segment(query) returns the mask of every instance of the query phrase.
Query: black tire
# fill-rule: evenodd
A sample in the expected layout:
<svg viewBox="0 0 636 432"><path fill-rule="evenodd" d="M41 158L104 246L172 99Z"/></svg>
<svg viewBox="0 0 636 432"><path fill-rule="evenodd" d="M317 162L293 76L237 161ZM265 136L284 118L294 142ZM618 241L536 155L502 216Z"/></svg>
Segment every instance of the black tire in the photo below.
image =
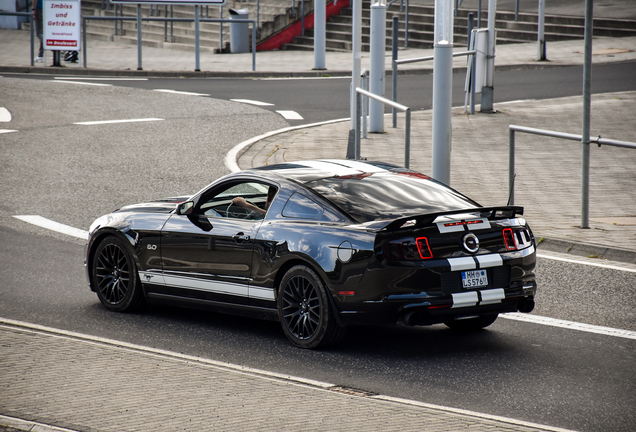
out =
<svg viewBox="0 0 636 432"><path fill-rule="evenodd" d="M134 258L125 242L115 236L109 236L100 242L91 261L91 275L93 286L101 303L109 310L124 312L130 312L135 310L143 303L144 299L139 277Z"/></svg>
<svg viewBox="0 0 636 432"><path fill-rule="evenodd" d="M344 329L336 321L332 306L328 297L328 293L323 283L313 270L303 265L298 265L291 268L284 276L279 287L278 300L278 311L283 330L288 339L295 345L303 349L323 348L338 341L344 334Z"/></svg>
<svg viewBox="0 0 636 432"><path fill-rule="evenodd" d="M498 314L490 314L486 315L482 315L477 317L462 319L447 321L444 324L453 330L466 332L469 331L476 331L484 328L494 323L498 316Z"/></svg>

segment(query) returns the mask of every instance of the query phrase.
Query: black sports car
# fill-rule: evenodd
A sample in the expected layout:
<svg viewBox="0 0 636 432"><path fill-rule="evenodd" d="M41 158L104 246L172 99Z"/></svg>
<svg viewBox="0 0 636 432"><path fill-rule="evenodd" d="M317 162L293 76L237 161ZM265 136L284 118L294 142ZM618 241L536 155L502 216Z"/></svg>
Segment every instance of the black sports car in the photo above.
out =
<svg viewBox="0 0 636 432"><path fill-rule="evenodd" d="M536 259L534 236L522 216L523 207L483 207L458 192L422 174L386 163L343 160L322 160L267 166L231 174L219 179L195 195L124 207L96 220L91 227L85 260L90 287L109 310L130 311L146 301L209 309L279 320L289 341L302 348L323 347L339 339L349 324L392 324L421 325L443 323L453 329L467 330L484 328L494 322L500 312L531 312L536 291L534 270Z"/></svg>

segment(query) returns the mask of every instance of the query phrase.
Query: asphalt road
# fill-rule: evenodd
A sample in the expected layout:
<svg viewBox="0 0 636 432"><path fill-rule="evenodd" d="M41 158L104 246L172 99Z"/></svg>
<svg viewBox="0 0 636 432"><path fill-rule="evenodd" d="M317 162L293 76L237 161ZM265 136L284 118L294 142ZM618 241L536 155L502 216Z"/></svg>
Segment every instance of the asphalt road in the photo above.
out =
<svg viewBox="0 0 636 432"><path fill-rule="evenodd" d="M222 162L225 153L242 140L289 125L274 109L293 109L303 114L304 122L319 121L317 111L330 118L347 117L337 86L349 87L346 80L291 81L233 80L177 80L121 81L111 88L7 77L0 79L0 102L13 114L13 121L2 126L20 131L0 135L0 316L328 382L380 393L572 429L598 431L636 429L635 340L501 319L486 331L471 335L457 335L440 326L425 327L353 328L342 345L329 351L303 351L290 346L277 323L152 306L135 314L108 313L85 283L82 241L31 226L11 217L20 214L36 214L85 230L95 217L128 203L196 191L227 171ZM540 295L534 314L636 331L633 293L636 273L539 258L538 275ZM78 125L74 122L155 117L163 120L105 125ZM214 98L154 92L137 87L145 86L211 94ZM245 98L275 103L274 107L261 108L226 101L232 98ZM312 104L294 95L311 88ZM535 87L527 87L527 93L517 98L538 98ZM603 84L621 86L621 79L603 79ZM635 85L629 80L617 91ZM232 85L243 90L230 95ZM562 81L574 82L573 72Z"/></svg>

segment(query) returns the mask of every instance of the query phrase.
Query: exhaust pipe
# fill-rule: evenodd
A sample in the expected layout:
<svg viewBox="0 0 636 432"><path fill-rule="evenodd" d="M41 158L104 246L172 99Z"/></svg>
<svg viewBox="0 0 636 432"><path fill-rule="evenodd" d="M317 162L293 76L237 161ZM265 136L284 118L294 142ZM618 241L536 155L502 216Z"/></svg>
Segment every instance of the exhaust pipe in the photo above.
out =
<svg viewBox="0 0 636 432"><path fill-rule="evenodd" d="M415 326L419 324L420 322L420 318L419 313L413 311L405 313L402 317L402 321L405 325L410 326Z"/></svg>
<svg viewBox="0 0 636 432"><path fill-rule="evenodd" d="M535 303L532 297L526 297L528 298L523 298L518 302L517 307L518 311L524 313L529 313L534 309L535 305Z"/></svg>

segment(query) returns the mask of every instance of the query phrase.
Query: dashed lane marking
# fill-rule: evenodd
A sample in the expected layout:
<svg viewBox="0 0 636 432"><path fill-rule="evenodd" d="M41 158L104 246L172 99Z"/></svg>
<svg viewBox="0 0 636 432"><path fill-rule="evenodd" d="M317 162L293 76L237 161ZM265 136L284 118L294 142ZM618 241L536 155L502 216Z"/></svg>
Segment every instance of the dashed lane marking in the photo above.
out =
<svg viewBox="0 0 636 432"><path fill-rule="evenodd" d="M10 114L9 110L3 107L0 107L0 122L10 122L12 119L11 112Z"/></svg>
<svg viewBox="0 0 636 432"><path fill-rule="evenodd" d="M270 103L252 100L246 99L230 99L230 101L248 104L259 106L272 106L275 104Z"/></svg>
<svg viewBox="0 0 636 432"><path fill-rule="evenodd" d="M69 80L55 80L51 82L61 83L74 84L82 85L99 86L105 87L108 86L112 86L112 84L108 84L91 82L75 81L74 79L73 81Z"/></svg>
<svg viewBox="0 0 636 432"><path fill-rule="evenodd" d="M1 129L0 130L0 134L5 133L17 132L17 130Z"/></svg>
<svg viewBox="0 0 636 432"><path fill-rule="evenodd" d="M53 221L37 215L15 215L14 218L18 219L31 224L54 231L58 232L82 239L88 240L88 231L79 229Z"/></svg>
<svg viewBox="0 0 636 432"><path fill-rule="evenodd" d="M303 120L303 117L296 112L295 111L285 110L277 110L276 112L282 115L285 119L290 120Z"/></svg>
<svg viewBox="0 0 636 432"><path fill-rule="evenodd" d="M155 118L142 118L140 119L132 119L114 120L96 121L82 122L78 122L72 123L78 125L92 125L113 124L122 123L141 122L162 121L165 119Z"/></svg>
<svg viewBox="0 0 636 432"><path fill-rule="evenodd" d="M167 93L176 94L186 95L199 96L211 96L208 94L204 94L192 92L179 91L167 89L154 89L154 91Z"/></svg>

